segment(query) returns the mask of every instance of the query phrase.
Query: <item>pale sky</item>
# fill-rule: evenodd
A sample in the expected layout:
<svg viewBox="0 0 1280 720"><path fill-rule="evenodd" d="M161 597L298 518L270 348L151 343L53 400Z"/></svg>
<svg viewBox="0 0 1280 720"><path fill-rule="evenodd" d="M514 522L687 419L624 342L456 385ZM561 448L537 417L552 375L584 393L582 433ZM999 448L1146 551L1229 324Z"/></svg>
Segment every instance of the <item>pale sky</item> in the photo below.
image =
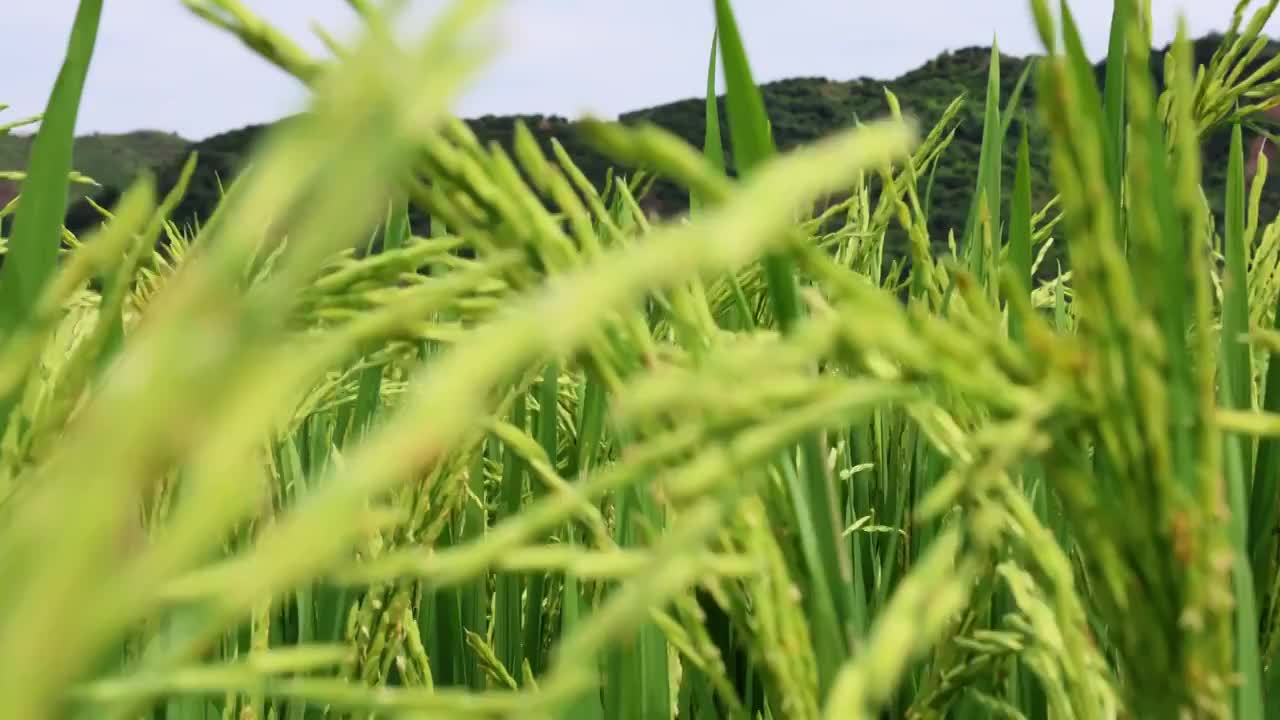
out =
<svg viewBox="0 0 1280 720"><path fill-rule="evenodd" d="M506 0L498 10L503 42L498 57L454 107L459 115L543 113L575 117L587 111L608 117L636 108L702 95L712 27L712 0ZM235 40L190 14L178 0L108 0L77 131L116 132L145 128L171 130L193 139L276 118L300 109L306 97L297 82L252 55ZM994 35L1005 52L1021 55L1041 51L1025 0L737 0L735 7L758 81L800 76L892 78L945 51L989 43ZM63 54L77 0L9 0L0 16L0 66L9 69L0 85L0 102L13 106L0 121L41 111ZM349 37L358 27L344 0L241 0L310 49L321 49L309 27L313 20L340 37ZM1178 14L1184 12L1194 35L1225 28L1236 0L1153 0L1157 45L1171 40ZM1091 54L1098 58L1105 50L1112 0L1075 0L1071 3ZM407 0L422 30L443 0ZM1272 35L1280 31L1280 20L1268 25Z"/></svg>

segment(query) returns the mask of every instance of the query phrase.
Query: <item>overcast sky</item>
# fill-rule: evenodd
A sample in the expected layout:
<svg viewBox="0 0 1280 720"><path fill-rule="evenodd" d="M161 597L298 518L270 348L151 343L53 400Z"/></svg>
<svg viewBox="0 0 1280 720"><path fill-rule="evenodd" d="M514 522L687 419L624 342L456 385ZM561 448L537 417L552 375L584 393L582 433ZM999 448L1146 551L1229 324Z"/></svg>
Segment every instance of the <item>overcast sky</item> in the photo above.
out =
<svg viewBox="0 0 1280 720"><path fill-rule="evenodd" d="M499 11L503 43L498 58L455 107L459 114L534 112L575 116L586 110L609 117L631 109L702 94L712 23L711 0L506 0ZM170 130L194 138L273 119L301 108L305 97L297 83L257 58L231 38L188 13L179 0L108 0L80 119L79 132L117 132L143 128ZM1004 51L1021 55L1041 50L1024 0L737 0L735 7L759 81L798 76L890 78L917 66L941 52L990 42L994 34ZM60 64L77 0L9 0L0 20L0 66L9 69L0 85L0 102L13 106L3 119L40 112ZM242 0L306 46L320 51L309 25L314 21L340 37L350 37L358 26L343 0ZM1236 0L1153 0L1158 45L1172 38L1178 13L1185 13L1194 34L1224 29ZM1074 0L1072 4L1090 52L1097 58L1104 52L1112 0ZM424 23L442 0L408 0ZM1269 32L1280 32L1280 22L1272 22Z"/></svg>

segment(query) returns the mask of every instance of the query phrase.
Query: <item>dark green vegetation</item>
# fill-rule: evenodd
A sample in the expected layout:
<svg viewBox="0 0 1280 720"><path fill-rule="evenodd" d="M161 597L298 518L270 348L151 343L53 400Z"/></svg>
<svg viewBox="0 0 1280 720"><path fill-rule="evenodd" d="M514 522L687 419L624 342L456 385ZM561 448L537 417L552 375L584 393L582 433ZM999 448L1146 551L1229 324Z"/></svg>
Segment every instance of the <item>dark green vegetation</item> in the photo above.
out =
<svg viewBox="0 0 1280 720"><path fill-rule="evenodd" d="M930 191L928 177L919 183L935 251L945 251L949 231L960 241L968 213L982 140L983 106L991 48L972 47L944 54L888 83L867 78L839 82L823 78L796 78L765 84L761 88L778 149L784 152L848 127L858 119L881 117L889 111L885 89L897 96L904 113L918 117L923 127L933 127L957 96L965 101L952 123L954 136L938 163ZM185 160L172 136L140 133L125 136L81 139L76 149L76 165L106 186L90 195L107 207L119 199L121 186L141 167L155 166L162 192L173 186ZM271 125L257 125L226 132L191 144L188 149L199 153L199 165L173 219L183 224L205 221L258 139ZM546 152L555 137L593 183L602 186L610 169L631 170L607 159L579 133L577 124L559 116L486 116L466 121L482 143L496 142L509 151L516 122L524 121ZM705 130L705 102L701 99L688 99L624 114L622 123L653 122L695 146L701 146ZM1017 117L1029 120L1032 204L1039 209L1050 199L1046 135L1034 110L1038 98L1032 72L1019 99ZM1229 131L1220 129L1204 137L1204 183L1213 210L1220 220L1225 187ZM666 217L687 210L688 194L674 184L660 179L640 203L646 210ZM1009 99L1033 59L1000 55L1001 97ZM82 201L71 207L67 225L79 233L99 221L98 212ZM1222 41L1221 35L1208 35L1194 42L1195 64L1207 64ZM1280 192L1274 184L1263 192L1260 215L1272 218L1280 209ZM1017 144L1003 144L1003 185L1012 187ZM1151 52L1152 73L1159 87L1167 51L1167 47ZM903 252L903 234L894 227L888 239L887 257L897 257ZM428 218L414 210L410 220L416 233L428 235ZM1279 45L1273 42L1248 65L1254 69L1274 55ZM731 145L723 94L719 99L722 138ZM14 166L6 145L0 145L0 167ZM1049 276L1057 271L1052 263L1044 263L1040 272ZM735 173L731 146L726 151L729 173ZM1104 67L1100 62L1095 68L1099 85L1103 84ZM109 168L101 158L120 158L120 165ZM1004 213L1008 214L1010 197L1004 197Z"/></svg>
<svg viewBox="0 0 1280 720"><path fill-rule="evenodd" d="M175 134L161 131L143 130L120 134L93 134L77 138L73 148L76 170L101 183L113 195L133 181L142 170L167 167L175 163L181 163L184 153L192 146L191 142ZM28 134L0 135L0 170L14 170L24 167L30 154L33 136ZM16 190L16 183L0 181L0 197L9 198ZM71 187L73 197L77 198L92 187L74 183ZM91 194L97 197L108 193L101 190Z"/></svg>

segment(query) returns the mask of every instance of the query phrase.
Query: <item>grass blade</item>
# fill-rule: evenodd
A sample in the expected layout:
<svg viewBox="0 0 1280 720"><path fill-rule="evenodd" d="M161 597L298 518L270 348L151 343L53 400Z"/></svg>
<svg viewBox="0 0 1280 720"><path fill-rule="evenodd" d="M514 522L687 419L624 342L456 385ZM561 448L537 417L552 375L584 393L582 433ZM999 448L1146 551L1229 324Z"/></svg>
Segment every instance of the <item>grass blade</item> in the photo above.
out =
<svg viewBox="0 0 1280 720"><path fill-rule="evenodd" d="M11 335L28 316L54 269L60 244L60 230L68 202L68 180L72 167L73 144L82 93L95 48L103 4L103 0L80 0L64 61L33 144L21 201L14 223L13 235L0 272L0 336Z"/></svg>
<svg viewBox="0 0 1280 720"><path fill-rule="evenodd" d="M992 268L987 268L987 256L999 245L1002 198L1001 177L1003 166L1003 142L1000 103L1000 55L997 44L993 41L987 84L982 142L978 162L978 177L965 234L963 251L967 254L969 266L980 284L985 284L988 271L999 272ZM986 228L990 229L991 247L980 241Z"/></svg>
<svg viewBox="0 0 1280 720"><path fill-rule="evenodd" d="M539 409L536 423L538 441L552 468L556 469L558 452L559 400L560 364L552 361L545 369L539 388L538 401ZM524 643L525 653L533 673L540 674L545 665L543 628L544 624L543 613L546 606L547 579L544 573L533 573L529 578L526 588L525 638ZM534 482L533 498L541 497L545 491L541 483ZM544 543L549 538L541 538Z"/></svg>
<svg viewBox="0 0 1280 720"><path fill-rule="evenodd" d="M715 0L717 36L719 40L727 87L727 110L734 169L739 177L747 176L753 169L773 156L776 152L769 119L760 90L755 82L729 0ZM799 306L792 262L783 254L774 251L764 258L765 272L774 314L782 330L787 332L799 317Z"/></svg>
<svg viewBox="0 0 1280 720"><path fill-rule="evenodd" d="M821 669L821 689L833 681L840 648L847 652L852 618L852 570L839 535L837 508L831 483L825 472L825 456L815 435L802 441L803 476L796 488L797 513L810 516L800 526L809 528L807 543L810 576L826 583L828 597L814 599L821 606L830 607L828 620L836 626L819 628L815 635L831 645ZM727 107L734 163L739 175L746 175L775 153L769 121L759 88L755 84L729 0L715 0L716 16L728 91ZM796 277L792 260L780 252L771 252L764 257L765 275L775 318L782 332L788 333L795 327L800 315ZM790 472L793 461L789 458L784 462Z"/></svg>
<svg viewBox="0 0 1280 720"><path fill-rule="evenodd" d="M1232 130L1227 186L1225 243L1226 269L1223 280L1222 354L1220 359L1222 404L1225 408L1242 410L1250 408L1252 374L1248 346L1241 340L1248 331L1248 288L1246 271L1244 166L1242 131L1237 123ZM1225 477L1230 505L1230 532L1234 553L1233 577L1235 598L1236 652L1235 669L1243 682L1237 690L1237 717L1258 719L1263 716L1262 683L1255 593L1248 538L1248 480L1251 476L1251 452L1244 438L1229 432L1224 443Z"/></svg>
<svg viewBox="0 0 1280 720"><path fill-rule="evenodd" d="M723 172L726 166L720 123L717 91L716 93L719 50L719 33L718 27L714 32L707 72L705 100L705 123L703 149L704 156L712 167ZM708 203L694 191L691 195L691 210L695 213Z"/></svg>
<svg viewBox="0 0 1280 720"><path fill-rule="evenodd" d="M1031 243L1032 234L1031 175L1027 126L1023 123L1017 153L1015 183L1010 215L1009 236L1009 260L1017 280L1012 291L1021 293L1029 292L1031 285L1032 254ZM1025 341L1025 332L1020 314L1012 311L1009 317L1009 332L1012 339L1019 342Z"/></svg>
<svg viewBox="0 0 1280 720"><path fill-rule="evenodd" d="M1114 3L1108 54L1106 61L1103 107L1105 135L1109 140L1105 159L1108 176L1112 188L1120 188L1124 170L1123 164L1126 128L1126 84L1127 40L1133 9L1132 0L1119 0Z"/></svg>
<svg viewBox="0 0 1280 720"><path fill-rule="evenodd" d="M525 657L522 628L522 611L523 579L518 573L504 572L497 576L497 594L494 607L492 641L498 658L513 677L520 677ZM508 518L516 516L522 507L525 487L525 469L523 460L512 448L503 448L503 470L500 489L501 517ZM526 430L527 400L524 392L519 392L510 413L510 424L521 431Z"/></svg>

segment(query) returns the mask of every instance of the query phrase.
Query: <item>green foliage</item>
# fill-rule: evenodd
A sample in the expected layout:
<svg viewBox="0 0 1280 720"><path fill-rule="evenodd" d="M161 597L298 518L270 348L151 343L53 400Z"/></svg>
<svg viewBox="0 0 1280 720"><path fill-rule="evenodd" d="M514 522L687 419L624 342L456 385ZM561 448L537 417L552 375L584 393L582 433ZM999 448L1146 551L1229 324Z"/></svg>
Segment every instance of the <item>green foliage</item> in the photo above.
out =
<svg viewBox="0 0 1280 720"><path fill-rule="evenodd" d="M13 717L134 718L910 718L1260 718L1280 704L1280 553L1274 533L1280 285L1280 218L1265 208L1265 174L1245 176L1244 129L1280 81L1257 33L1280 2L1237 13L1220 51L1202 52L1182 33L1153 76L1149 10L1141 0L1119 0L1106 62L1091 66L1070 13L1031 3L1048 54L1024 74L996 52L973 64L974 91L985 97L977 129L964 130L965 107L949 99L929 126L907 118L897 92L883 92L884 110L787 145L787 120L755 84L729 1L719 0L707 97L699 103L696 143L657 123L580 121L572 134L616 170L595 181L574 147L520 122L498 143L447 110L483 62L485 2L456 2L428 34L402 45L391 12L352 0L368 31L330 63L315 61L237 0L186 0L193 11L312 88L307 112L187 161L173 183L141 177L85 233L55 232L70 175L70 124L99 3L85 0L66 67L41 126L3 280L23 299L0 338L0 397L9 399L0 446L0 693ZM655 177L699 201L690 217L652 218L640 204ZM206 157L227 172L212 213L186 224L181 203L207 189L193 169ZM1226 133L1221 193L1206 182L1205 148ZM953 153L970 163L952 189L941 172ZM738 173L722 165L724 137L738 146ZM962 215L936 228L953 189ZM715 102L716 65L723 65L729 99ZM961 257L954 238L982 239Z"/></svg>
<svg viewBox="0 0 1280 720"><path fill-rule="evenodd" d="M95 46L102 9L101 0L88 0L80 4L72 30L65 61L56 80L46 111L42 116L42 130L33 144L24 186L31 190L15 222L12 237L6 248L7 263L0 271L0 335L11 336L30 322L55 266L60 234L66 209L75 128L81 97Z"/></svg>

